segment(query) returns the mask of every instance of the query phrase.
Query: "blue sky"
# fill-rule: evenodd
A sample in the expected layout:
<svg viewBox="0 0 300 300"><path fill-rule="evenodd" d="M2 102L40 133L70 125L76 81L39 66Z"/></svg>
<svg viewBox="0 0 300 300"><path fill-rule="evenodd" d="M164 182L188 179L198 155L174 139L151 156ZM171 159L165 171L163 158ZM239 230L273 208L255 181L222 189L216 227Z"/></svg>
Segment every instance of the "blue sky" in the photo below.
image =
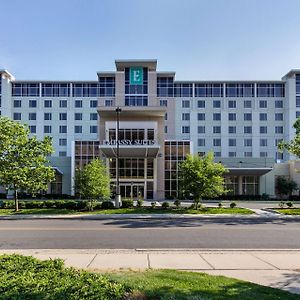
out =
<svg viewBox="0 0 300 300"><path fill-rule="evenodd" d="M74 0L0 0L1 31L0 40L0 68L8 69L17 79L88 80L95 80L97 71L114 71L114 59L157 58L159 71L176 71L176 78L182 80L208 80L279 79L292 68L300 68L300 0L197 0Z"/></svg>

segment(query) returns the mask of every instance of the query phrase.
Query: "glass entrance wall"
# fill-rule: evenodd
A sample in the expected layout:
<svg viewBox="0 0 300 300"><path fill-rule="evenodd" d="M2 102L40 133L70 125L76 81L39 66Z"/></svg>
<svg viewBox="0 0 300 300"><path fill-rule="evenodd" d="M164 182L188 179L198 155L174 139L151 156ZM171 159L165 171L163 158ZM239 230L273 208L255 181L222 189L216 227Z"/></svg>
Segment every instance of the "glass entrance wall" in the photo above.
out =
<svg viewBox="0 0 300 300"><path fill-rule="evenodd" d="M119 129L119 140L128 140L132 141L137 140L154 140L154 129ZM109 137L108 135L109 140L116 140L116 129L109 129Z"/></svg>

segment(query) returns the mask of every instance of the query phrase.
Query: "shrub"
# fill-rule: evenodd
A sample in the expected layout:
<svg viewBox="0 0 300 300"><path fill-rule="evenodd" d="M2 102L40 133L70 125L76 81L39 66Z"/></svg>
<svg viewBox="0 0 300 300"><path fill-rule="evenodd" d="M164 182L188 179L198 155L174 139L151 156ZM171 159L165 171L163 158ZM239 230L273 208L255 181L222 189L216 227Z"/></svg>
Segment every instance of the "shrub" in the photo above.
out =
<svg viewBox="0 0 300 300"><path fill-rule="evenodd" d="M133 200L131 199L123 199L122 202L122 206L120 207L125 208L129 208L133 207Z"/></svg>
<svg viewBox="0 0 300 300"><path fill-rule="evenodd" d="M181 203L179 199L176 199L174 202L174 204L178 209L181 205Z"/></svg>
<svg viewBox="0 0 300 300"><path fill-rule="evenodd" d="M223 206L222 202L219 202L218 205L219 208L222 208Z"/></svg>
<svg viewBox="0 0 300 300"><path fill-rule="evenodd" d="M293 202L289 201L285 203L287 204L286 205L290 208L294 207L293 206Z"/></svg>
<svg viewBox="0 0 300 300"><path fill-rule="evenodd" d="M76 209L79 210L84 210L88 209L88 201L82 200L78 201L77 201L76 205Z"/></svg>
<svg viewBox="0 0 300 300"><path fill-rule="evenodd" d="M137 207L142 207L143 205L144 200L142 199L138 199L137 202Z"/></svg>
<svg viewBox="0 0 300 300"><path fill-rule="evenodd" d="M47 209L48 208L54 208L55 206L55 201L51 200L48 200L44 202L44 203Z"/></svg>
<svg viewBox="0 0 300 300"><path fill-rule="evenodd" d="M162 208L165 209L169 208L170 206L171 205L167 202L163 202L162 204Z"/></svg>
<svg viewBox="0 0 300 300"><path fill-rule="evenodd" d="M63 208L67 209L76 210L77 208L77 201L71 200L67 200L69 201L64 201L64 203Z"/></svg>
<svg viewBox="0 0 300 300"><path fill-rule="evenodd" d="M42 201L26 201L25 204L26 209L41 208L45 207L44 206L44 202Z"/></svg>
<svg viewBox="0 0 300 300"><path fill-rule="evenodd" d="M103 201L101 205L101 208L104 209L113 209L114 208L114 204L110 201Z"/></svg>
<svg viewBox="0 0 300 300"><path fill-rule="evenodd" d="M283 208L285 204L285 202L284 201L280 201L278 204L280 208Z"/></svg>
<svg viewBox="0 0 300 300"><path fill-rule="evenodd" d="M238 205L234 202L231 202L230 204L230 208L234 208Z"/></svg>
<svg viewBox="0 0 300 300"><path fill-rule="evenodd" d="M20 201L18 202L18 206L21 210L22 209L26 208L26 204L25 201Z"/></svg>
<svg viewBox="0 0 300 300"><path fill-rule="evenodd" d="M10 200L6 200L2 202L2 207L5 209L11 209L15 208L15 206L14 201Z"/></svg>
<svg viewBox="0 0 300 300"><path fill-rule="evenodd" d="M65 208L65 201L63 200L56 200L55 203L55 205L57 209L61 209Z"/></svg>
<svg viewBox="0 0 300 300"><path fill-rule="evenodd" d="M93 209L98 210L102 208L102 203L100 202L95 202L93 205Z"/></svg>

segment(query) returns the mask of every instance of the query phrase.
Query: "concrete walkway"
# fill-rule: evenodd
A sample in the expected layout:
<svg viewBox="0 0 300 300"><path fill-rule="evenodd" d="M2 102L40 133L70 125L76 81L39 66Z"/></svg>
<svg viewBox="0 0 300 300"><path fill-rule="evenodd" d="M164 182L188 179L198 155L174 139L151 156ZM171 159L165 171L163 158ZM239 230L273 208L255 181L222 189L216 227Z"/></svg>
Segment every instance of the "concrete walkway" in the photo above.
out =
<svg viewBox="0 0 300 300"><path fill-rule="evenodd" d="M27 255L31 255L42 260L52 258L60 258L64 260L66 265L93 271L98 271L122 269L133 269L138 270L151 269L169 269L186 270L200 272L204 272L213 275L222 275L240 279L267 286L278 288L300 294L300 250L226 250L205 250L201 249L197 250L148 250L144 249L126 250L97 250L93 249L89 250L59 250L48 249L42 250L5 250L1 249L0 254L8 253L6 254L16 253Z"/></svg>

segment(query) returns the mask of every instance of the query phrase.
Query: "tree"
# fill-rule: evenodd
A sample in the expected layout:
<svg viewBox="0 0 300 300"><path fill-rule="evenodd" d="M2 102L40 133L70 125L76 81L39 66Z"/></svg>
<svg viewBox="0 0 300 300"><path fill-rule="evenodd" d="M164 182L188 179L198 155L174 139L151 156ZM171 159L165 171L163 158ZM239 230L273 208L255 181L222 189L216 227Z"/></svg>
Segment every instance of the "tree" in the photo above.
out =
<svg viewBox="0 0 300 300"><path fill-rule="evenodd" d="M92 202L99 198L109 198L111 193L110 190L110 178L106 167L102 161L98 159L94 159L88 164L84 166L82 170L77 170L75 174L75 191L82 197L90 200L90 209L92 209Z"/></svg>
<svg viewBox="0 0 300 300"><path fill-rule="evenodd" d="M283 176L279 176L276 181L276 188L277 192L281 197L284 195L291 195L293 191L298 189L298 186L296 182L292 180L284 178Z"/></svg>
<svg viewBox="0 0 300 300"><path fill-rule="evenodd" d="M181 192L186 196L193 196L194 202L197 210L199 203L203 197L215 197L220 195L226 193L226 189L224 187L224 179L223 175L228 172L226 168L220 163L215 163L214 158L212 153L209 153L201 159L198 155L188 155L185 161L180 164Z"/></svg>
<svg viewBox="0 0 300 300"><path fill-rule="evenodd" d="M0 184L9 190L14 190L15 210L18 211L18 191L22 190L30 192L34 194L41 190L46 190L48 182L51 182L54 178L54 171L51 166L47 166L48 162L46 156L51 154L53 152L52 141L50 137L46 137L42 140L38 140L35 136L29 138L29 130L27 126L25 126L6 117L0 117Z"/></svg>

